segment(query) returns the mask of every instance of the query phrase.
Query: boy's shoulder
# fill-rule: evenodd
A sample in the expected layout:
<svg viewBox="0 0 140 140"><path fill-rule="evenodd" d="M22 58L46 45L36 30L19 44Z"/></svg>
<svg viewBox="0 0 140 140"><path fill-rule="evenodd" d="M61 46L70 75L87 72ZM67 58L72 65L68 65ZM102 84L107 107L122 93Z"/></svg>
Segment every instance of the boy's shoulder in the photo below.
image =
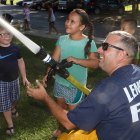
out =
<svg viewBox="0 0 140 140"><path fill-rule="evenodd" d="M13 48L20 49L20 46L16 44L12 43L10 46Z"/></svg>

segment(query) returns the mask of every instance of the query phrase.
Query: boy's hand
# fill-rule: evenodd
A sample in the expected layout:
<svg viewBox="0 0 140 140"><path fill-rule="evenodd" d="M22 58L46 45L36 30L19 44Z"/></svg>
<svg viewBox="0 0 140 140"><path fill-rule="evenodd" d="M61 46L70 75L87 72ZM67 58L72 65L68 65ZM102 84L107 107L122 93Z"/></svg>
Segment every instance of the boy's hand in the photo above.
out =
<svg viewBox="0 0 140 140"><path fill-rule="evenodd" d="M35 99L43 101L45 100L45 95L46 97L47 93L45 89L41 83L37 80L36 79L37 87L36 88L30 87L32 86L27 86L27 92L28 96L33 97Z"/></svg>
<svg viewBox="0 0 140 140"><path fill-rule="evenodd" d="M24 78L23 81L23 85L26 86L31 86L31 85L27 78Z"/></svg>

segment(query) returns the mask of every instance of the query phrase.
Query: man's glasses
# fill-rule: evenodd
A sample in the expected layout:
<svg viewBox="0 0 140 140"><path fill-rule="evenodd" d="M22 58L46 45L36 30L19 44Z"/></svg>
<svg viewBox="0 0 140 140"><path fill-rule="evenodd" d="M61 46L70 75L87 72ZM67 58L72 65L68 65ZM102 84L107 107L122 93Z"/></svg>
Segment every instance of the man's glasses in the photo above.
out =
<svg viewBox="0 0 140 140"><path fill-rule="evenodd" d="M12 35L9 33L0 33L0 37L4 38L8 36L8 37Z"/></svg>
<svg viewBox="0 0 140 140"><path fill-rule="evenodd" d="M115 49L124 51L124 49L118 47L110 44L106 42L105 42L101 44L103 50L105 51L109 48L108 47L116 48Z"/></svg>

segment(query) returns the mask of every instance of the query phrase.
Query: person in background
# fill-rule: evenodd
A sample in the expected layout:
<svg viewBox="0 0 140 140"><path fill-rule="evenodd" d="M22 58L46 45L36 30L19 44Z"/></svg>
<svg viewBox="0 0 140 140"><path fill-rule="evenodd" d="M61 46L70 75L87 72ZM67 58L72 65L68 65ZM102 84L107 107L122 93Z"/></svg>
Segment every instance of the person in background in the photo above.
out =
<svg viewBox="0 0 140 140"><path fill-rule="evenodd" d="M7 30L0 26L0 112L3 112L4 117L7 123L7 127L6 132L7 135L11 135L15 133L14 129L13 118L14 117L18 117L19 114L18 113L16 109L16 105L18 100L19 100L20 94L19 75L19 71L20 71L23 82L24 85L28 85L30 84L26 77L25 63L20 53L19 47L16 45L11 43L12 39L12 36Z"/></svg>
<svg viewBox="0 0 140 140"><path fill-rule="evenodd" d="M10 4L13 5L14 3L13 4L14 0L10 0Z"/></svg>
<svg viewBox="0 0 140 140"><path fill-rule="evenodd" d="M30 24L30 10L27 3L25 3L24 6L23 10L24 20L24 28L25 32L26 30L30 30L31 29Z"/></svg>
<svg viewBox="0 0 140 140"><path fill-rule="evenodd" d="M121 30L120 28L121 31L125 31L133 35L135 35L137 28L137 20L132 18L123 18L121 21L121 28L120 26Z"/></svg>
<svg viewBox="0 0 140 140"><path fill-rule="evenodd" d="M137 38L136 34L137 28L137 20L133 18L125 18L121 20L121 29L119 30L125 31L133 35ZM138 64L139 63L140 55L140 51L138 47L138 51L135 58L134 59L133 63Z"/></svg>
<svg viewBox="0 0 140 140"><path fill-rule="evenodd" d="M48 34L51 34L53 30L57 33L55 34L59 34L59 33L56 27L55 26L56 17L55 17L53 9L52 3L49 2L46 6L48 11L48 20L49 26L49 30Z"/></svg>
<svg viewBox="0 0 140 140"><path fill-rule="evenodd" d="M3 13L2 16L7 22L11 23L14 17L10 14L8 13Z"/></svg>
<svg viewBox="0 0 140 140"><path fill-rule="evenodd" d="M137 52L138 48L138 43L135 37L128 33L123 31L114 31L109 33L105 40L102 44L98 49L99 56L100 56L99 60L99 64L100 68L106 72L109 76L102 80L80 104L72 110L68 111L63 108L56 103L49 95L46 91L42 84L38 81L36 81L38 87L34 88L34 87L27 86L27 92L29 96L41 101L45 103L56 118L63 126L69 130L76 128L81 129L87 131L92 131L96 129L97 136L99 140L138 140L140 137L139 129L140 131L140 117L139 113L140 101L140 91L138 90L140 87L140 68L132 63L134 57Z"/></svg>
<svg viewBox="0 0 140 140"><path fill-rule="evenodd" d="M84 0L78 0L77 3L76 7L79 8L84 9L85 8L85 4L84 6L85 3Z"/></svg>
<svg viewBox="0 0 140 140"><path fill-rule="evenodd" d="M87 14L84 10L80 9L74 9L69 15L66 21L65 22L65 27L67 35L60 36L58 40L57 41L56 46L54 52L52 56L55 61L60 62L65 59L69 62L73 63L72 67L71 67L67 69L72 76L83 85L86 86L87 80L87 68L91 68L96 69L98 66L98 60L96 56L97 48L95 43L92 37L93 37L92 32L93 32L92 25ZM65 79L61 77L58 75L56 75L55 78L54 91L54 95L57 99L57 103L62 107L66 109L71 110L77 106L84 98L84 94ZM53 136L58 137L61 133L63 131L63 127L60 125L58 129L54 132ZM50 69L51 68L49 68L45 77L44 76L44 81L47 81L48 73ZM87 29L88 31L88 36L82 33Z"/></svg>

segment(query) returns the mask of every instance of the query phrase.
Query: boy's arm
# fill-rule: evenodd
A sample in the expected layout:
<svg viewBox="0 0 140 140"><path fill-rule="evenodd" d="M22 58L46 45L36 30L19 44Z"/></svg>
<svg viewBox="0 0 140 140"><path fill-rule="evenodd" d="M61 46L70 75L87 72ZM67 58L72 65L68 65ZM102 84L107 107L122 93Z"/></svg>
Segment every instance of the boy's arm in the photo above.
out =
<svg viewBox="0 0 140 140"><path fill-rule="evenodd" d="M18 59L18 65L19 69L23 82L24 85L30 85L29 81L27 79L26 75L26 71L25 64L23 58L19 58L21 59Z"/></svg>

